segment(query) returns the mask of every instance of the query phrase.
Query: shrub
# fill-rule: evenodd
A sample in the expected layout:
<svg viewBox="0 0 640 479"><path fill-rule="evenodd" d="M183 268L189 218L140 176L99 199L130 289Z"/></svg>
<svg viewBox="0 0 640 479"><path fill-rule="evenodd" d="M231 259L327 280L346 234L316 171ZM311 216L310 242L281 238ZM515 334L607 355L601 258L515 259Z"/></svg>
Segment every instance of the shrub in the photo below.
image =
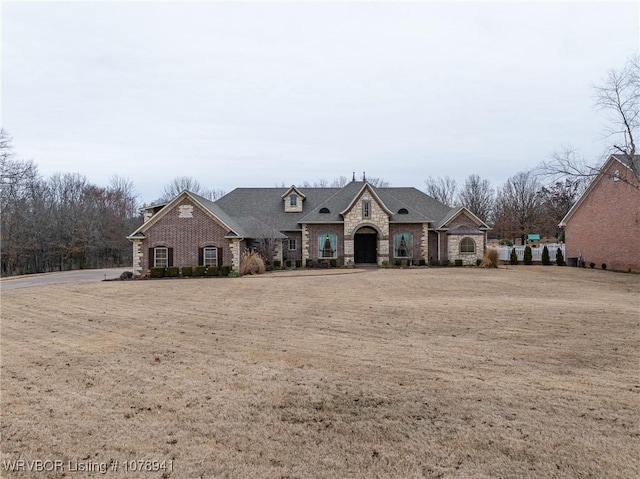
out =
<svg viewBox="0 0 640 479"><path fill-rule="evenodd" d="M183 277L189 277L193 275L193 268L190 266L186 266L181 268L181 273Z"/></svg>
<svg viewBox="0 0 640 479"><path fill-rule="evenodd" d="M402 264L401 260L400 259L396 259L394 263L394 264L396 267L400 267Z"/></svg>
<svg viewBox="0 0 640 479"><path fill-rule="evenodd" d="M206 275L211 277L212 276L218 276L219 272L219 270L217 266L208 266L206 271Z"/></svg>
<svg viewBox="0 0 640 479"><path fill-rule="evenodd" d="M596 265L594 262L591 262L590 265L589 265L591 269L594 269Z"/></svg>
<svg viewBox="0 0 640 479"><path fill-rule="evenodd" d="M429 266L441 266L441 262L440 261L436 259L437 260L430 260L429 262Z"/></svg>
<svg viewBox="0 0 640 479"><path fill-rule="evenodd" d="M153 278L161 278L164 276L165 272L165 268L161 267L155 267L150 269L150 277Z"/></svg>
<svg viewBox="0 0 640 479"><path fill-rule="evenodd" d="M418 262L418 266L425 266L426 264L426 260L424 258L420 258Z"/></svg>
<svg viewBox="0 0 640 479"><path fill-rule="evenodd" d="M337 267L337 260L335 259L330 259L329 263L331 267Z"/></svg>
<svg viewBox="0 0 640 479"><path fill-rule="evenodd" d="M286 268L291 268L292 263L291 260L286 260L285 263Z"/></svg>
<svg viewBox="0 0 640 479"><path fill-rule="evenodd" d="M232 266L228 265L222 265L220 269L221 273L221 275L226 277L229 276L232 270Z"/></svg>
<svg viewBox="0 0 640 479"><path fill-rule="evenodd" d="M386 268L388 268L390 265L388 260L383 260L381 263L381 267Z"/></svg>
<svg viewBox="0 0 640 479"><path fill-rule="evenodd" d="M556 257L556 264L559 266L564 266L565 263L562 251L559 247L557 250Z"/></svg>
<svg viewBox="0 0 640 479"><path fill-rule="evenodd" d="M545 245L543 248L541 259L542 264L545 265L550 265L551 263L548 247Z"/></svg>
<svg viewBox="0 0 640 479"><path fill-rule="evenodd" d="M602 270L606 270L607 268L606 262L605 264L604 262L601 266Z"/></svg>
<svg viewBox="0 0 640 479"><path fill-rule="evenodd" d="M120 280L128 280L133 278L133 272L129 271L124 271L119 277Z"/></svg>
<svg viewBox="0 0 640 479"><path fill-rule="evenodd" d="M513 242L511 240L505 239L501 239L503 240L500 240L499 244L503 246L513 246Z"/></svg>
<svg viewBox="0 0 640 479"><path fill-rule="evenodd" d="M497 268L499 261L499 253L497 249L493 248L487 248L485 252L482 260L479 266L486 268Z"/></svg>
<svg viewBox="0 0 640 479"><path fill-rule="evenodd" d="M207 266L198 266L194 268L193 273L194 276L199 277L204 276L206 273Z"/></svg>
<svg viewBox="0 0 640 479"><path fill-rule="evenodd" d="M446 267L450 266L450 260L446 259L441 261L441 265Z"/></svg>
<svg viewBox="0 0 640 479"><path fill-rule="evenodd" d="M531 265L533 261L532 256L532 251L531 246L527 245L524 250L524 254L523 263L526 265Z"/></svg>
<svg viewBox="0 0 640 479"><path fill-rule="evenodd" d="M510 256L510 264L513 265L517 265L518 263L517 253L515 248L512 248Z"/></svg>
<svg viewBox="0 0 640 479"><path fill-rule="evenodd" d="M177 267L167 267L166 269L165 276L170 277L178 277L179 275L179 268Z"/></svg>
<svg viewBox="0 0 640 479"><path fill-rule="evenodd" d="M313 260L309 258L307 258L306 261L306 266L307 268L312 267L313 267Z"/></svg>
<svg viewBox="0 0 640 479"><path fill-rule="evenodd" d="M457 266L463 266L463 260L461 259L455 259L454 261L454 265Z"/></svg>
<svg viewBox="0 0 640 479"><path fill-rule="evenodd" d="M281 268L281 261L279 260L274 260L273 265L274 269L276 269L276 270Z"/></svg>
<svg viewBox="0 0 640 479"><path fill-rule="evenodd" d="M240 269L240 275L253 274L261 274L265 273L266 269L264 260L259 253L254 250L244 250L241 256ZM287 266L290 266L290 261L287 261Z"/></svg>
<svg viewBox="0 0 640 479"><path fill-rule="evenodd" d="M295 260L295 267L297 268L301 268L302 266L302 260Z"/></svg>

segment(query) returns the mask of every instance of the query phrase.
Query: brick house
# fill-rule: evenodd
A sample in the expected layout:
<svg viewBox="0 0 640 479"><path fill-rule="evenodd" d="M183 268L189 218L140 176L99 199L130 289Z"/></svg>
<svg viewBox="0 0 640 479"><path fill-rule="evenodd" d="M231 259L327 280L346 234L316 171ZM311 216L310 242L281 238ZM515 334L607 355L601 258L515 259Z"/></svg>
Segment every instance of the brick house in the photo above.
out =
<svg viewBox="0 0 640 479"><path fill-rule="evenodd" d="M305 263L309 260L322 262L333 260L338 265L406 262L460 260L466 265L474 265L484 255L488 225L464 207L450 208L415 188L376 187L365 181L353 181L341 188L238 188L214 202L185 190L166 204L151 206L144 210L144 223L128 237L133 243L133 271L137 275L154 266L230 265L235 271L239 270L241 253L244 249L256 247L267 241L274 245L272 252L275 260Z"/></svg>
<svg viewBox="0 0 640 479"><path fill-rule="evenodd" d="M566 258L579 257L587 264L593 262L599 267L605 263L609 269L625 271L640 271L640 168L640 155L635 155L633 163L629 157L621 155L611 155L604 164L599 175L595 177L581 196L560 223L565 230Z"/></svg>

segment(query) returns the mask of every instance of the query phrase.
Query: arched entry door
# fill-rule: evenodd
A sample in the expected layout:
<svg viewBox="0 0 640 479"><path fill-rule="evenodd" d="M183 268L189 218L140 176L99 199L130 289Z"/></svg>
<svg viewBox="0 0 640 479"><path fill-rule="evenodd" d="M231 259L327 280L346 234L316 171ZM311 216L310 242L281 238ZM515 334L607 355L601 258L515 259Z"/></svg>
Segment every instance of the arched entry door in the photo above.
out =
<svg viewBox="0 0 640 479"><path fill-rule="evenodd" d="M378 235L375 229L368 227L362 227L354 234L354 257L355 263L368 263L377 264L377 245Z"/></svg>

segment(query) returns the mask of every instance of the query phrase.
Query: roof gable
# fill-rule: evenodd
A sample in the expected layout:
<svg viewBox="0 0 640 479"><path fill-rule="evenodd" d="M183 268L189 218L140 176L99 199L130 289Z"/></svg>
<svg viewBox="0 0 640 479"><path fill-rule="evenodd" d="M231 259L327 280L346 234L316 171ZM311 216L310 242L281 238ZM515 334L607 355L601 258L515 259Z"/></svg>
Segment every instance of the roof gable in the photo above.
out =
<svg viewBox="0 0 640 479"><path fill-rule="evenodd" d="M378 194L374 186L367 182L364 182L364 184L353 198L347 207L339 213L343 216L350 212L359 199L361 198L366 191L368 191L374 199L385 212L390 216L394 213L387 207Z"/></svg>
<svg viewBox="0 0 640 479"><path fill-rule="evenodd" d="M467 208L463 206L451 208L450 212L442 219L437 229L446 229L453 224L455 219L459 218L461 215L465 215L474 222L479 229L491 229L484 222L474 214Z"/></svg>
<svg viewBox="0 0 640 479"><path fill-rule="evenodd" d="M166 204L162 209L127 237L131 239L139 238L148 229L159 222L163 218L178 204L184 199L188 198L211 218L217 221L225 228L229 230L229 234L234 236L245 237L246 233L243 228L219 207L209 200L187 190L183 191Z"/></svg>
<svg viewBox="0 0 640 479"><path fill-rule="evenodd" d="M638 171L640 160L640 155L634 155L632 162L627 155L612 154L602 166L599 173L593 178L582 194L570 209L561 221L558 226L565 227L570 219L602 180L606 176L612 175L611 170L619 165L624 167L638 178L640 177L640 171ZM640 189L640 179L636 188Z"/></svg>

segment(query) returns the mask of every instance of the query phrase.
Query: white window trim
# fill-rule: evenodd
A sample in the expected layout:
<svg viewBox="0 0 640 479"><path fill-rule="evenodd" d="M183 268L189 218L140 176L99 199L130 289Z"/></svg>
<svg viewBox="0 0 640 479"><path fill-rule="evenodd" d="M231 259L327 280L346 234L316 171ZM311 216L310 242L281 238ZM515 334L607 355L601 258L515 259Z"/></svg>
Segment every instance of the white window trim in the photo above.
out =
<svg viewBox="0 0 640 479"><path fill-rule="evenodd" d="M216 247L207 247L203 248L203 265L206 266L217 266L218 264L218 248ZM210 251L214 251L215 253L215 262L213 263L207 263L208 258L207 257L207 253L208 249Z"/></svg>
<svg viewBox="0 0 640 479"><path fill-rule="evenodd" d="M336 241L336 247L334 251L332 256L321 256L319 255L323 252L323 248L318 247L318 259L337 259L338 255L338 235L335 233L330 232L326 232L318 235L319 240L322 237L321 241L324 241L327 235L335 235Z"/></svg>
<svg viewBox="0 0 640 479"><path fill-rule="evenodd" d="M410 233L406 231L401 231L403 232L395 233L393 236L393 250L394 258L401 259L407 259L411 258L413 250L413 235ZM407 252L407 256L397 256L396 253L397 248L396 247L395 240L397 235L399 235L400 234L404 234L409 241L411 246L408 250Z"/></svg>
<svg viewBox="0 0 640 479"><path fill-rule="evenodd" d="M362 203L362 217L365 218L371 218L371 204L370 200L363 200Z"/></svg>
<svg viewBox="0 0 640 479"><path fill-rule="evenodd" d="M289 251L293 251L297 250L297 239L293 238L290 238L289 241L288 245L288 249ZM293 248L291 247L292 245L293 243Z"/></svg>
<svg viewBox="0 0 640 479"><path fill-rule="evenodd" d="M168 267L169 261L168 262L169 258L168 248L166 247L155 247L154 250L154 267ZM159 258L164 260L165 264L163 265L159 265L158 262L159 261L158 254L161 251L165 252L164 253L164 258Z"/></svg>

